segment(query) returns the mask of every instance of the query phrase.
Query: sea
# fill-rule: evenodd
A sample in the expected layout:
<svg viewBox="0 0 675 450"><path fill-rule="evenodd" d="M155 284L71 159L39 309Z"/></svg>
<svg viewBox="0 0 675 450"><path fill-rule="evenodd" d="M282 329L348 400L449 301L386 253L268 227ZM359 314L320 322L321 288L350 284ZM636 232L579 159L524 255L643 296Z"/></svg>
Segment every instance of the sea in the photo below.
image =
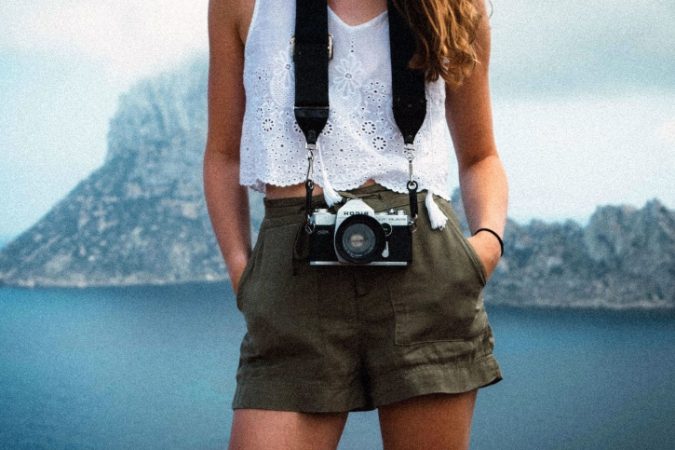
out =
<svg viewBox="0 0 675 450"><path fill-rule="evenodd" d="M156 287L49 289L0 288L0 449L226 449L232 417L230 403L234 391L239 345L246 328L227 282ZM675 449L675 313L667 311L625 311L515 308L485 304L495 337L495 354L505 378L499 383L479 390L472 426L471 449L528 449ZM350 413L339 449L382 449L376 411Z"/></svg>

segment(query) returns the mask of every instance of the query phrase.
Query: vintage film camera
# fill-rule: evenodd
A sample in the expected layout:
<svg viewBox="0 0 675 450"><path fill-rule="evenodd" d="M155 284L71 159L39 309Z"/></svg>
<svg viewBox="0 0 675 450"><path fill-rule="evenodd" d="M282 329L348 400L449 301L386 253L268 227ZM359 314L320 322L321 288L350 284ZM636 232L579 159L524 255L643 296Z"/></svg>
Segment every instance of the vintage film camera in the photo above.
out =
<svg viewBox="0 0 675 450"><path fill-rule="evenodd" d="M390 266L406 266L411 262L412 244L412 233L410 225L410 218L403 209L396 210L391 209L387 212L375 213L373 209L360 198L349 199L335 214L324 208L315 209L309 221L314 230L310 235L309 264L314 266L333 265L367 265Z"/></svg>

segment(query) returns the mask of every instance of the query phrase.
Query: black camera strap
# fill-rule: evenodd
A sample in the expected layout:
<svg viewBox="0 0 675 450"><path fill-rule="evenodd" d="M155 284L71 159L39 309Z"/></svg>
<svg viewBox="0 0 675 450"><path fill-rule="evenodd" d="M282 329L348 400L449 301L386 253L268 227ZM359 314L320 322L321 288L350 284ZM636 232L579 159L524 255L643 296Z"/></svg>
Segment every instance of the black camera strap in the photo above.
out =
<svg viewBox="0 0 675 450"><path fill-rule="evenodd" d="M393 112L396 123L403 136L405 148L405 155L408 160L409 168L409 179L407 183L413 220L416 220L418 214L417 195L418 184L413 177L413 160L415 155L414 138L424 122L426 114L426 102L424 72L408 68L408 64L416 49L416 39L406 20L395 6L392 0L388 0L390 45L392 78Z"/></svg>
<svg viewBox="0 0 675 450"><path fill-rule="evenodd" d="M305 228L310 232L310 222L312 207L312 193L314 186L312 170L314 154L318 137L327 122L329 114L328 63L331 50L329 46L330 38L328 33L327 0L296 0L296 14L295 33L292 39L295 80L295 102L294 113L299 126L305 135L308 161L308 169L305 183L306 191L306 213Z"/></svg>
<svg viewBox="0 0 675 450"><path fill-rule="evenodd" d="M332 54L332 37L328 34L327 0L296 0L296 13L295 34L292 40L295 77L295 117L306 139L306 147L308 151L308 168L306 180L306 228L310 233L309 223L312 212L312 193L314 186L312 170L314 154L318 137L327 123L329 111L328 76L328 64ZM391 1L387 1L388 10L392 79L393 109L394 118L403 136L405 148L405 155L409 163L409 179L407 185L410 197L411 215L414 221L418 216L417 193L418 183L413 179L414 138L424 122L426 111L425 84L423 71L406 67L416 49L415 37L406 20Z"/></svg>

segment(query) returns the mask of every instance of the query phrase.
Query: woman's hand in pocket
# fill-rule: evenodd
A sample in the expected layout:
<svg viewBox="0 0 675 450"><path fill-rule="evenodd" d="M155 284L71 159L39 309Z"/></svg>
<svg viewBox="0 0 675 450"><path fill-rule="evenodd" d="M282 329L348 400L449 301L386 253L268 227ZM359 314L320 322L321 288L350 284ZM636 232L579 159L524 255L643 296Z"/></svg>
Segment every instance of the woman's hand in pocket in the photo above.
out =
<svg viewBox="0 0 675 450"><path fill-rule="evenodd" d="M229 271L230 281L231 279L231 285L235 296L238 294L241 278L246 267L247 263L247 259L240 259L235 263L233 263Z"/></svg>
<svg viewBox="0 0 675 450"><path fill-rule="evenodd" d="M500 259L501 248L498 240L491 233L485 232L480 232L467 238L486 269L486 280L489 280Z"/></svg>

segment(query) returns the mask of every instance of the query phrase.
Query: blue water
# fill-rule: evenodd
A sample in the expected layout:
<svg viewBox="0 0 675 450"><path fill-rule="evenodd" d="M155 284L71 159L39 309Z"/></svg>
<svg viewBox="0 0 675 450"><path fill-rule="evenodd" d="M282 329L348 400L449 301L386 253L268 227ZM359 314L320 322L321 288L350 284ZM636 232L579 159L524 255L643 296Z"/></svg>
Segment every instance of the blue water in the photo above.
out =
<svg viewBox="0 0 675 450"><path fill-rule="evenodd" d="M226 447L231 419L230 406L240 340L245 326L226 284L167 287L112 289L0 289L0 448L71 448L213 449ZM675 315L663 313L520 310L486 305L496 340L495 354L503 369L504 381L479 391L472 429L472 449L673 449L675 430ZM339 449L381 449L376 412L351 414Z"/></svg>

